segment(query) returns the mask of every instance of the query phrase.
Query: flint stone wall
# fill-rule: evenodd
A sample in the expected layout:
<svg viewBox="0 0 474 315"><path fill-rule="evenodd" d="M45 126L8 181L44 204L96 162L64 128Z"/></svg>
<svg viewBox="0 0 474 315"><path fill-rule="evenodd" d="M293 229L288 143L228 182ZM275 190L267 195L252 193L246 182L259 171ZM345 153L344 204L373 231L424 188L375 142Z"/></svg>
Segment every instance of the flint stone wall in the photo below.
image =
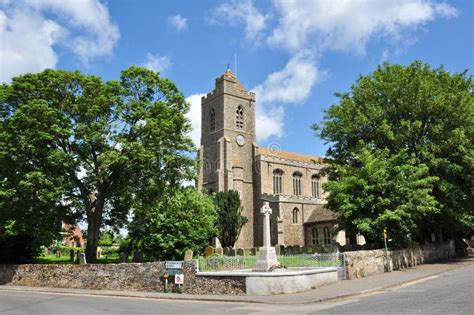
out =
<svg viewBox="0 0 474 315"><path fill-rule="evenodd" d="M164 292L164 284L162 278L165 271L164 262L153 262L149 263L100 264L77 265L73 264L34 264L12 265L0 265L0 285L11 285L41 287L52 287L109 290L122 290ZM245 295L245 279L237 277L210 277L196 276L196 270L195 261L183 262L183 269L184 279L183 292L191 294L222 294ZM174 290L173 284L168 288Z"/></svg>
<svg viewBox="0 0 474 315"><path fill-rule="evenodd" d="M391 270L400 270L416 266L420 264L429 263L446 260L455 256L455 248L453 242L441 244L428 244L413 248L401 250L388 250L388 262L386 258L385 250L381 249L377 250L371 250L353 251L345 252L346 262L346 271L347 279L353 279L381 273Z"/></svg>

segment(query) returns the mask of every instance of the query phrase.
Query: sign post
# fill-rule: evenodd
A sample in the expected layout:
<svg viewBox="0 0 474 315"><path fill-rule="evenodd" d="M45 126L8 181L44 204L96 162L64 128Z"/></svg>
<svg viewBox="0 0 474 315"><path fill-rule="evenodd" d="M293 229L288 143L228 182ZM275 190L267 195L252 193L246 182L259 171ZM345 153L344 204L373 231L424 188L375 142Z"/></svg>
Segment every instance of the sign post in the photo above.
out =
<svg viewBox="0 0 474 315"><path fill-rule="evenodd" d="M182 269L183 265L183 261L165 261L165 287L167 291L168 280L168 276L169 278L170 276L174 278L174 284L178 286L178 290L181 291L181 287L184 283L184 275Z"/></svg>
<svg viewBox="0 0 474 315"><path fill-rule="evenodd" d="M386 264L386 268L387 272L390 272L391 270L389 261L388 256L387 238L387 229L388 228L384 227L383 233L385 249Z"/></svg>

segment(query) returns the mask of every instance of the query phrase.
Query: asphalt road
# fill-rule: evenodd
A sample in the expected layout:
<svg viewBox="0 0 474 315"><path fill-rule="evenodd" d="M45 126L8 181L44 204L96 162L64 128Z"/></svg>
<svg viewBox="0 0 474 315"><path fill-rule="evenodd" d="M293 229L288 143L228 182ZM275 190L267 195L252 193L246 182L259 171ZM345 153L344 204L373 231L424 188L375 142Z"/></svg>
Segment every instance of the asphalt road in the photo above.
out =
<svg viewBox="0 0 474 315"><path fill-rule="evenodd" d="M225 313L242 314L379 314L474 314L474 265L461 268L435 276L419 282L365 296L338 301L298 305L209 302L165 300L113 297L26 292L0 291L0 314L221 314Z"/></svg>

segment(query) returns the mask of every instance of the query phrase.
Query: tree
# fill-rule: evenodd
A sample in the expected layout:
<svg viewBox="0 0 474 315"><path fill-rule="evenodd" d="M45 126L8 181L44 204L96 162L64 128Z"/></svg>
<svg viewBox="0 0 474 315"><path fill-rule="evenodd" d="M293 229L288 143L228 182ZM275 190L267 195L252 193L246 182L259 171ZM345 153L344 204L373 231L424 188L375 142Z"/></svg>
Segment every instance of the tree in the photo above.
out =
<svg viewBox="0 0 474 315"><path fill-rule="evenodd" d="M98 77L69 71L48 70L35 74L26 74L12 79L11 84L3 84L0 88L1 117L0 142L0 161L2 168L0 199L1 210L19 226L32 226L38 212L49 218L58 216L54 223L68 215L70 219L85 219L88 225L86 254L88 261L96 262L96 252L101 226L106 225L117 227L123 226L130 209L136 201L159 197L166 187L177 185L184 179L192 178L194 161L184 153L193 149L192 142L186 135L191 125L184 115L190 107L173 82L152 71L133 66L121 72L121 80L105 82ZM44 230L51 232L52 228L49 224ZM152 186L154 196L148 195Z"/></svg>
<svg viewBox="0 0 474 315"><path fill-rule="evenodd" d="M336 165L351 167L358 151L363 147L386 151L389 158L403 152L408 164L412 163L418 167L425 165L428 169L425 176L438 178L430 194L435 198L440 211L431 213L431 217L423 221L423 225L427 230L443 232L451 236L453 231L465 231L474 225L474 127L474 109L473 80L467 73L453 74L446 71L441 67L432 69L429 65L417 61L408 66L383 64L373 73L367 76L361 76L351 88L351 93L337 93L340 102L331 106L326 112L325 118L321 124L313 126L319 133L321 138L330 144L327 154Z"/></svg>
<svg viewBox="0 0 474 315"><path fill-rule="evenodd" d="M162 198L157 199L153 204L143 204L134 209L134 217L129 230L129 236L133 244L133 248L143 253L148 259L157 260L181 260L186 250L190 249L196 252L201 252L208 243L211 236L216 234L215 222L217 217L212 199L208 196L197 192L194 188L175 188L167 191Z"/></svg>
<svg viewBox="0 0 474 315"><path fill-rule="evenodd" d="M329 194L327 207L334 210L338 213L338 223L340 228L353 235L359 232L363 234L369 243L382 244L383 229L386 227L393 246L403 247L408 245L410 240L407 236L416 234L418 230L417 223L428 219L439 211L437 203L431 194L436 178L427 175L428 169L425 165L416 165L414 159L410 159L407 153L403 150L400 154L389 156L387 150L380 151L364 148L353 154L351 161L348 165L334 165L333 178L324 186Z"/></svg>
<svg viewBox="0 0 474 315"><path fill-rule="evenodd" d="M111 246L115 244L120 242L122 239L119 234L118 234L114 231L111 229L106 229L105 231L101 231L101 234L98 243L99 246Z"/></svg>
<svg viewBox="0 0 474 315"><path fill-rule="evenodd" d="M226 192L219 192L214 195L214 200L218 216L217 224L219 232L219 238L223 246L234 246L235 243L240 233L242 227L247 223L248 219L244 216L241 215L241 201L238 191L230 190Z"/></svg>

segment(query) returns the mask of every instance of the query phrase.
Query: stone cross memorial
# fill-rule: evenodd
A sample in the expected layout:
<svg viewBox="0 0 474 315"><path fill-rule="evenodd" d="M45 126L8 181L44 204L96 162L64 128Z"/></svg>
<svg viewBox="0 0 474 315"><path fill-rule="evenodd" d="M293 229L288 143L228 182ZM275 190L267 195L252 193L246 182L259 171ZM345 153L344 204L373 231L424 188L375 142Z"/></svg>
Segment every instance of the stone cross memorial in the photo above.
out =
<svg viewBox="0 0 474 315"><path fill-rule="evenodd" d="M265 202L259 212L264 215L263 226L263 247L260 247L259 252L258 259L256 267L256 271L267 271L273 266L278 265L277 257L276 255L275 248L271 246L270 235L270 214L272 213L272 209L269 206L269 202Z"/></svg>

